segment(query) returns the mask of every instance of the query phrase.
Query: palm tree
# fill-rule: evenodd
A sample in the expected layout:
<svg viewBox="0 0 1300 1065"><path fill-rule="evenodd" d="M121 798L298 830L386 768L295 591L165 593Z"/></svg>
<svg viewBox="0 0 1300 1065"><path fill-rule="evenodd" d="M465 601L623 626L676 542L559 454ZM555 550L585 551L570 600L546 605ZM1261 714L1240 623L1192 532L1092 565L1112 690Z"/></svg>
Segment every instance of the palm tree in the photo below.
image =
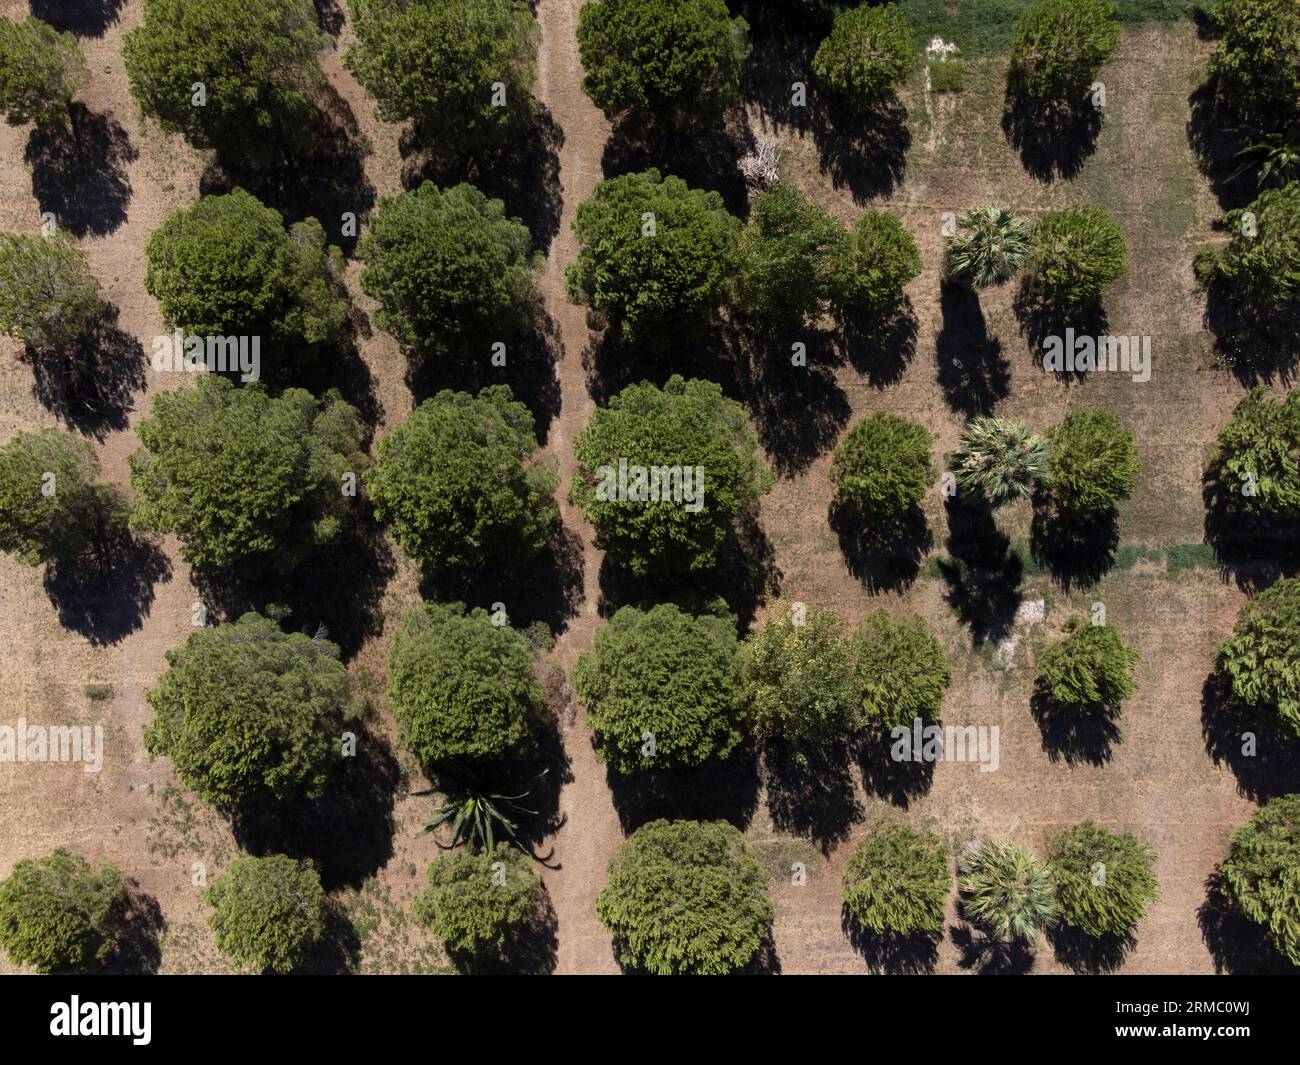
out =
<svg viewBox="0 0 1300 1065"><path fill-rule="evenodd" d="M981 494L995 506L1007 501L1027 497L1045 470L1048 458L1047 443L1021 422L995 417L977 417L967 425L952 459L958 485L965 491Z"/></svg>
<svg viewBox="0 0 1300 1065"><path fill-rule="evenodd" d="M448 844L438 843L439 848L451 849L465 843L476 852L493 849L497 838L504 838L527 851L517 836L517 822L511 818L521 815L536 815L535 811L518 804L529 792L511 795L494 792L471 774L464 774L461 778L442 788L419 791L415 795L440 794L443 801L423 828L422 833L432 832L441 826L450 823L451 840Z"/></svg>
<svg viewBox="0 0 1300 1065"><path fill-rule="evenodd" d="M987 842L965 860L959 885L967 918L998 940L1017 940L1030 945L1056 918L1056 904L1054 886L1048 866L1030 851L1006 840Z"/></svg>
<svg viewBox="0 0 1300 1065"><path fill-rule="evenodd" d="M1283 132L1265 135L1262 139L1237 153L1237 157L1245 160L1241 168L1234 173L1229 180L1233 180L1254 166L1258 166L1257 183L1260 188L1271 186L1282 187L1294 180L1300 179L1300 123L1295 123Z"/></svg>
<svg viewBox="0 0 1300 1065"><path fill-rule="evenodd" d="M1017 217L1010 209L996 205L985 206L965 211L957 216L957 232L947 240L944 257L944 275L947 280L967 283L982 288L1005 283L1018 271L1027 257L1033 229L1032 222Z"/></svg>

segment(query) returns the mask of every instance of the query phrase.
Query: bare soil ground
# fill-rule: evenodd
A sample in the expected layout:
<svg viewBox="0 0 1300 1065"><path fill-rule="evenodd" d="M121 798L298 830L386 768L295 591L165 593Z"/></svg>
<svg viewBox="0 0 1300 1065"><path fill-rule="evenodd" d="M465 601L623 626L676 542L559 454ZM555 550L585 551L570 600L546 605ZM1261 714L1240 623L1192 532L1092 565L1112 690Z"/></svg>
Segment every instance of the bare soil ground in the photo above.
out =
<svg viewBox="0 0 1300 1065"><path fill-rule="evenodd" d="M741 372L725 381L755 412L770 460L784 474L757 514L770 582L791 598L839 610L850 625L878 605L924 613L947 649L956 674L944 719L1001 728L1001 768L941 763L928 782L884 780L874 763L826 767L813 779L775 779L750 763L684 781L671 799L634 804L610 786L583 721L554 672L547 680L561 723L551 860L541 871L556 909L556 972L618 972L610 942L591 907L624 832L657 813L730 816L746 829L770 867L777 914L772 967L785 972L866 972L881 966L852 945L840 924L839 876L856 840L872 820L902 817L934 825L958 846L978 834L1010 835L1040 848L1057 829L1088 817L1137 834L1159 853L1160 898L1115 964L1124 972L1198 972L1240 967L1202 907L1229 831L1281 785L1275 773L1241 766L1204 690L1214 651L1245 595L1228 571L1176 562L1204 537L1200 478L1206 449L1243 390L1211 361L1190 262L1218 209L1186 145L1187 98L1208 47L1189 28L1129 32L1102 76L1109 94L1094 152L1049 182L1032 175L1001 129L1001 61L972 62L960 97L928 98L918 77L906 90L891 144L827 138L790 109L779 58L758 57L747 125L786 147L788 178L843 219L854 221L869 203L898 211L918 240L926 269L909 288L912 321L877 346L810 335L811 367L798 370L776 352L761 397ZM0 766L0 871L61 844L113 860L158 907L161 972L224 970L207 928L195 862L214 875L257 834L241 836L178 785L169 765L144 754L145 694L164 667L164 652L185 641L199 592L169 539L142 579L84 593L46 585L45 574L0 557L1 721L103 722L107 747L103 772L87 775L79 765ZM1046 428L1072 405L1116 408L1136 432L1144 469L1137 494L1120 514L1116 563L1096 583L1067 588L1030 562L1028 508L998 514L1005 543L980 582L953 576L942 560L961 556L971 535L936 497L926 509L931 545L909 578L850 565L827 518L829 449L852 422L882 408L925 423L946 454L967 414L990 408ZM0 228L32 234L50 209L78 239L118 317L114 352L130 407L115 423L77 426L96 442L107 479L125 486L133 431L153 392L189 383L151 370L143 354L164 325L143 286L144 248L154 227L219 180L205 155L139 119L119 58L122 35L140 20L140 0L127 0L108 24L80 23L91 79L81 98L97 138L78 165L20 128L0 127ZM968 301L940 295L943 214L996 199L1030 215L1075 201L1104 203L1124 226L1132 258L1128 275L1106 301L1112 331L1153 336L1155 372L1147 385L1105 374L1067 385L1037 370L1005 289ZM396 746L380 692L392 623L420 594L419 575L393 544L388 566L346 560L328 581L371 580L374 620L350 649L350 669L375 694L362 781L315 847L349 920L317 968L415 972L443 971L440 951L409 914L437 845L417 833L429 801L408 796L425 782ZM542 189L494 191L527 217L547 255L539 283L557 362L544 439L568 484L574 440L594 406L586 316L564 299L563 268L577 253L570 226L576 207L620 162L608 123L583 93L574 31L581 0L539 0L542 39L535 93L543 108ZM1070 746L1045 735L1030 710L1035 647L1069 615L1099 602L1140 651L1139 689L1109 741ZM398 128L385 125L338 58L351 35L340 3L319 1L337 45L323 64L356 172L276 205L295 218L315 213L336 234L341 210L364 212L414 179ZM398 345L368 322L375 306L359 291L356 261L348 263L364 402L380 435L415 402ZM567 673L610 605L590 528L564 504L575 582L551 665ZM990 958L955 914L937 953L896 964L944 972L1006 967L1056 973L1084 963L1044 942L1033 957ZM17 345L0 338L0 435L62 423L57 402L41 399ZM729 160L702 137L675 166L739 199ZM1042 624L1012 624L1020 603L1044 600ZM112 685L111 699L94 702L84 692L93 682ZM24 17L23 0L0 0L0 16ZM791 882L795 862L808 869L803 886Z"/></svg>

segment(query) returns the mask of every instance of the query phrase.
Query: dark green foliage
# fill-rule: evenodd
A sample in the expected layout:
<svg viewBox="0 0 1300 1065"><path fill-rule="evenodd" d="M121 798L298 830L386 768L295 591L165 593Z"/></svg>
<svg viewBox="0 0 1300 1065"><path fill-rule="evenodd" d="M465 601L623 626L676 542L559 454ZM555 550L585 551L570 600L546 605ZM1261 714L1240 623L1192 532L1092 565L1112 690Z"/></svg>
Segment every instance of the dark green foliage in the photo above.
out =
<svg viewBox="0 0 1300 1065"><path fill-rule="evenodd" d="M822 207L806 200L794 185L782 183L756 197L749 221L741 235L738 248L737 301L744 311L773 323L794 326L818 315L829 290L835 252L844 238L843 227Z"/></svg>
<svg viewBox="0 0 1300 1065"><path fill-rule="evenodd" d="M520 220L507 217L502 201L488 198L474 186L464 183L443 191L428 180L414 190L382 200L359 246L359 255L366 263L360 278L363 290L382 304L376 322L418 353L488 360L493 342L508 342L532 322L536 300L533 282L533 253L530 233Z"/></svg>
<svg viewBox="0 0 1300 1065"><path fill-rule="evenodd" d="M877 610L864 618L853 640L856 659L856 688L859 700L869 720L878 721L885 730L912 724L915 719L932 722L939 719L944 693L951 683L952 675L942 648L920 615L896 621L884 610Z"/></svg>
<svg viewBox="0 0 1300 1065"><path fill-rule="evenodd" d="M84 58L73 34L59 31L37 18L29 17L20 22L0 17L0 110L12 126L31 122L42 127L65 119L72 99L86 75Z"/></svg>
<svg viewBox="0 0 1300 1065"><path fill-rule="evenodd" d="M929 69L931 92L960 92L964 86L964 75L965 65L962 59L948 59L931 61L928 65Z"/></svg>
<svg viewBox="0 0 1300 1065"><path fill-rule="evenodd" d="M640 119L673 117L682 112L693 114L725 104L739 91L742 65L749 52L746 21L729 16L725 0L599 0L582 6L577 29L585 92L611 119L627 114Z"/></svg>
<svg viewBox="0 0 1300 1065"><path fill-rule="evenodd" d="M289 389L272 398L259 383L237 387L224 377L204 373L194 388L155 393L151 414L136 427L143 447L130 457L131 482L140 497L131 518L132 527L180 536L182 558L199 568L233 572L247 578L271 568L286 572L337 535L354 502L343 491L343 475L363 465L355 411L332 392L319 401L302 389Z"/></svg>
<svg viewBox="0 0 1300 1065"><path fill-rule="evenodd" d="M994 939L1032 944L1057 918L1055 891L1050 868L1030 851L1009 841L990 841L963 860L959 888L963 896L963 911L968 920L982 928Z"/></svg>
<svg viewBox="0 0 1300 1065"><path fill-rule="evenodd" d="M1267 128L1279 128L1300 108L1300 7L1292 0L1222 0L1211 10L1219 29L1218 45L1209 65L1210 74L1218 89L1239 111L1260 121Z"/></svg>
<svg viewBox="0 0 1300 1065"><path fill-rule="evenodd" d="M1129 833L1118 833L1088 821L1066 830L1054 838L1048 848L1049 867L1055 884L1060 921L1092 937L1125 936L1141 920L1147 906L1158 899L1157 882L1153 872L1157 854Z"/></svg>
<svg viewBox="0 0 1300 1065"><path fill-rule="evenodd" d="M1045 214L1037 222L1029 255L1026 282L1030 292L1058 309L1068 311L1090 308L1098 304L1107 288L1125 274L1127 266L1126 246L1122 231L1103 206L1078 206Z"/></svg>
<svg viewBox="0 0 1300 1065"><path fill-rule="evenodd" d="M94 483L100 469L92 443L67 431L46 429L36 433L20 432L0 449L0 548L27 565L73 560L95 542L110 538L125 528L126 507L119 493L111 486Z"/></svg>
<svg viewBox="0 0 1300 1065"><path fill-rule="evenodd" d="M1024 12L1017 24L1008 73L1008 91L1022 100L1040 105L1057 101L1076 103L1082 102L1102 65L1113 55L1120 38L1119 24L1115 17L1115 5L1107 0L1045 0Z"/></svg>
<svg viewBox="0 0 1300 1065"><path fill-rule="evenodd" d="M56 352L77 340L88 330L100 309L99 290L84 253L66 238L46 239L6 233L0 235L0 332L16 338L40 354Z"/></svg>
<svg viewBox="0 0 1300 1065"><path fill-rule="evenodd" d="M145 288L158 299L164 319L172 326L198 336L263 336L294 359L303 348L336 341L348 314L342 286L343 259L338 247L327 247L324 230L314 218L295 224L286 232L280 212L264 206L256 197L238 188L226 195L205 196L192 206L173 213L152 235L146 249Z"/></svg>
<svg viewBox="0 0 1300 1065"><path fill-rule="evenodd" d="M922 264L915 242L896 214L870 208L839 243L832 267L828 293L832 310L839 319L852 321L862 316L880 316L895 308L903 298L904 287L921 273Z"/></svg>
<svg viewBox="0 0 1300 1065"><path fill-rule="evenodd" d="M1224 215L1220 226L1231 235L1227 244L1201 251L1196 258L1196 275L1204 284L1221 283L1232 293L1245 315L1266 318L1283 313L1300 311L1300 182L1293 181L1282 188L1265 190L1246 208L1230 211Z"/></svg>
<svg viewBox="0 0 1300 1065"><path fill-rule="evenodd" d="M349 698L348 676L335 644L300 633L283 633L274 622L251 612L232 622L192 633L182 648L167 652L168 669L146 698L156 715L143 736L149 754L170 758L179 778L205 801L226 808L255 798L289 799L299 795L320 796L339 750Z"/></svg>
<svg viewBox="0 0 1300 1065"><path fill-rule="evenodd" d="M662 389L645 382L624 388L605 408L598 408L575 442L574 453L580 469L570 489L570 500L596 528L598 545L637 574L698 571L712 567L731 530L734 517L770 489L773 479L756 454L757 443L742 405L724 396L718 384L672 376ZM617 482L620 459L630 467L678 467L682 473L680 492L676 480L660 485L660 499L639 495L629 475L627 497L620 500ZM697 467L703 470L701 486Z"/></svg>
<svg viewBox="0 0 1300 1065"><path fill-rule="evenodd" d="M523 852L502 843L478 855L465 852L440 855L428 868L428 886L413 904L417 918L441 941L449 955L465 960L499 957L511 940L527 930L538 915L545 889Z"/></svg>
<svg viewBox="0 0 1300 1065"><path fill-rule="evenodd" d="M1283 578L1253 597L1241 609L1231 635L1219 649L1216 668L1231 684L1234 694L1246 704L1272 710L1286 729L1300 736L1300 578Z"/></svg>
<svg viewBox="0 0 1300 1065"><path fill-rule="evenodd" d="M870 520L887 521L902 517L922 500L926 492L939 478L931 459L932 439L924 427L887 412L878 412L854 426L835 449L829 473L830 480L837 487L837 499Z"/></svg>
<svg viewBox="0 0 1300 1065"><path fill-rule="evenodd" d="M590 198L579 205L573 227L580 246L577 260L565 268L569 300L589 306L592 312L606 319L626 344L660 347L666 333L701 327L723 298L732 269L740 222L726 211L719 193L689 188L679 177L664 177L653 169L640 173L625 174L599 183Z"/></svg>
<svg viewBox="0 0 1300 1065"><path fill-rule="evenodd" d="M941 933L944 927L945 903L953 882L948 848L935 833L918 831L906 825L876 825L862 840L845 867L843 878L843 901L854 921L863 928L875 933L901 936Z"/></svg>
<svg viewBox="0 0 1300 1065"><path fill-rule="evenodd" d="M451 840L445 846L450 849L465 844L474 852L491 851L500 837L523 848L518 838L516 816L537 814L518 803L528 794L506 795L492 791L474 774L458 774L453 783L437 789L443 800L421 831L429 834L446 825Z"/></svg>
<svg viewBox="0 0 1300 1065"><path fill-rule="evenodd" d="M1211 464L1218 481L1239 497L1244 508L1255 513L1273 513L1289 518L1300 517L1300 390L1290 391L1281 401L1263 387L1257 387L1238 403L1233 418L1219 434L1217 454Z"/></svg>
<svg viewBox="0 0 1300 1065"><path fill-rule="evenodd" d="M356 41L344 52L343 63L377 102L380 116L388 122L413 121L421 139L436 147L437 152L479 150L496 146L518 133L532 112L530 93L540 32L525 0L349 0ZM494 103L498 83L504 89L504 104Z"/></svg>
<svg viewBox="0 0 1300 1065"><path fill-rule="evenodd" d="M775 911L767 895L767 876L748 841L735 827L722 821L705 822L656 820L641 827L625 840L610 867L608 884L596 899L596 913L613 936L622 964L660 975L721 975L741 970L753 962L769 932Z"/></svg>
<svg viewBox="0 0 1300 1065"><path fill-rule="evenodd" d="M1045 484L1055 505L1063 514L1077 516L1112 509L1132 494L1140 468L1134 444L1134 434L1124 429L1119 417L1109 411L1078 409L1067 413L1061 424L1048 432L1048 442L1051 450Z"/></svg>
<svg viewBox="0 0 1300 1065"><path fill-rule="evenodd" d="M694 616L667 602L644 611L633 606L622 606L596 635L593 649L581 655L573 671L574 690L586 705L588 725L598 734L598 757L620 773L665 769L688 769L729 755L741 741L737 679L737 640L734 617Z"/></svg>
<svg viewBox="0 0 1300 1065"><path fill-rule="evenodd" d="M1274 797L1257 811L1247 824L1231 834L1229 857L1219 866L1226 896L1239 912L1266 929L1275 947L1294 965L1300 965L1300 793Z"/></svg>
<svg viewBox="0 0 1300 1065"><path fill-rule="evenodd" d="M311 863L280 855L237 858L205 892L204 899L214 909L207 921L214 930L218 949L241 966L259 972L288 973L300 965L324 933L326 909L325 897L318 873Z"/></svg>
<svg viewBox="0 0 1300 1065"><path fill-rule="evenodd" d="M423 764L486 764L517 754L534 746L543 711L542 691L533 673L533 649L524 633L505 624L495 624L492 616L480 608L466 612L464 604L419 603L407 613L390 650L388 693L403 744Z"/></svg>
<svg viewBox="0 0 1300 1065"><path fill-rule="evenodd" d="M223 155L265 165L275 164L306 145L313 116L312 98L323 78L316 57L330 42L319 26L312 0L144 0L142 23L125 35L122 53L132 94L145 115L157 119L165 133L181 132L198 146L211 146ZM205 101L201 107L193 101L200 82Z"/></svg>
<svg viewBox="0 0 1300 1065"><path fill-rule="evenodd" d="M82 856L60 848L40 859L19 859L7 878L0 882L0 944L13 964L33 966L40 974L83 973L93 969L111 954L129 903L127 890L118 871L106 861L93 869Z"/></svg>
<svg viewBox="0 0 1300 1065"><path fill-rule="evenodd" d="M1045 649L1039 663L1040 682L1052 700L1061 706L1117 708L1136 691L1132 673L1139 657L1137 652L1124 644L1115 626L1091 624L1073 617L1064 625L1065 638Z"/></svg>
<svg viewBox="0 0 1300 1065"><path fill-rule="evenodd" d="M537 446L532 415L524 404L514 401L508 385L485 387L477 396L445 390L425 401L378 444L376 463L364 472L364 480L378 517L391 525L396 540L427 568L494 563L514 565L536 554L548 538L559 512L553 498L557 482L552 467L534 461Z"/></svg>
<svg viewBox="0 0 1300 1065"><path fill-rule="evenodd" d="M915 67L917 47L907 20L901 9L891 3L875 6L865 3L843 11L836 17L831 32L819 46L812 60L812 71L819 81L853 108L866 108L891 95Z"/></svg>
<svg viewBox="0 0 1300 1065"><path fill-rule="evenodd" d="M850 644L840 635L840 618L831 610L822 610L805 617L803 606L780 601L772 604L765 626L752 632L743 645L740 662L741 690L755 733L764 739L784 741L798 748L823 746L845 739L863 727L867 720L856 697Z"/></svg>

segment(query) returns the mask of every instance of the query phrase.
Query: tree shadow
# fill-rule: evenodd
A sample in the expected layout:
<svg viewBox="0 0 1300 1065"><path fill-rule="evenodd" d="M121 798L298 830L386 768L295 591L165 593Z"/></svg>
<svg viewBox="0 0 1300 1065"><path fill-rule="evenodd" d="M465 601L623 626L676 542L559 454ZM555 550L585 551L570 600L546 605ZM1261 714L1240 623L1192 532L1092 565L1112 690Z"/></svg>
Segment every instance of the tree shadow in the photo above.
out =
<svg viewBox="0 0 1300 1065"><path fill-rule="evenodd" d="M103 646L117 643L140 628L153 603L155 583L170 581L172 572L168 558L153 541L123 531L91 546L86 553L75 559L49 563L44 574L44 588L57 612L60 624L86 638L92 645Z"/></svg>
<svg viewBox="0 0 1300 1065"><path fill-rule="evenodd" d="M1295 339L1300 332L1300 311L1292 312L1254 303L1217 278L1212 278L1204 290L1206 300L1203 320L1205 328L1213 336L1220 363L1226 366L1245 388L1280 382L1288 386L1295 381L1300 352Z"/></svg>
<svg viewBox="0 0 1300 1065"><path fill-rule="evenodd" d="M580 354L588 390L596 404L604 405L627 385L647 381L660 386L676 372L686 378L702 378L716 382L729 397L746 402L749 394L741 378L750 373L749 362L766 356L751 351L756 339L735 323L716 320L701 326L695 323L679 323L676 328L665 329L660 335L661 349L649 351L624 343L615 327L610 327L596 315L589 314L589 325L598 332ZM788 345L782 352L790 352Z"/></svg>
<svg viewBox="0 0 1300 1065"><path fill-rule="evenodd" d="M879 933L863 927L844 904L841 913L841 928L852 946L863 958L872 974L899 975L933 975L938 959L938 946L942 934L935 932L921 932L905 935L889 932Z"/></svg>
<svg viewBox="0 0 1300 1065"><path fill-rule="evenodd" d="M949 557L938 561L939 570L948 587L945 600L969 629L975 646L982 646L986 641L999 642L1010 635L1022 598L1020 587L1023 575L1023 564L1019 554L1012 550L1010 538L999 529L987 504L953 495L945 501L949 533L946 545Z"/></svg>
<svg viewBox="0 0 1300 1065"><path fill-rule="evenodd" d="M1228 210L1244 207L1255 198L1259 190L1256 177L1251 168L1242 166L1239 153L1251 145L1260 132L1220 93L1212 78L1200 86L1188 96L1189 117L1186 126L1188 143L1196 156L1201 173L1208 179L1211 189L1222 208Z"/></svg>
<svg viewBox="0 0 1300 1065"><path fill-rule="evenodd" d="M1019 941L1005 941L990 937L967 922L949 927L949 937L959 952L958 966L964 970L975 970L982 975L1026 975L1032 970L1034 963L1033 948Z"/></svg>
<svg viewBox="0 0 1300 1065"><path fill-rule="evenodd" d="M1203 940L1214 960L1216 973L1234 975L1298 975L1300 969L1279 952L1265 928L1244 916L1233 907L1226 893L1222 875L1217 867L1205 882L1206 898L1196 913Z"/></svg>
<svg viewBox="0 0 1300 1065"><path fill-rule="evenodd" d="M1244 508L1240 493L1222 480L1217 464L1212 461L1204 474L1202 496L1206 509L1204 524L1206 543L1212 547L1219 563L1221 578L1232 581L1243 591L1255 591L1268 586L1281 577L1291 576L1300 569L1300 524L1271 513L1255 513Z"/></svg>
<svg viewBox="0 0 1300 1065"><path fill-rule="evenodd" d="M872 594L888 591L901 591L911 584L919 573L920 561L930 549L933 539L922 510L914 505L901 518L882 521L867 518L855 508L833 500L828 510L828 521L837 538L850 572Z"/></svg>
<svg viewBox="0 0 1300 1065"><path fill-rule="evenodd" d="M1136 939L1131 930L1121 935L1092 936L1063 924L1058 924L1048 929L1047 938L1053 949L1057 960L1077 974L1086 975L1101 975L1114 972L1121 968L1128 955L1136 948Z"/></svg>
<svg viewBox="0 0 1300 1065"><path fill-rule="evenodd" d="M527 926L510 934L503 949L499 954L447 952L449 960L458 971L467 975L547 975L553 972L557 963L558 939L558 919L548 892L544 886L539 893L538 910Z"/></svg>
<svg viewBox="0 0 1300 1065"><path fill-rule="evenodd" d="M341 5L341 0L313 0L319 24L322 29L331 36L337 38L346 22L345 15Z"/></svg>
<svg viewBox="0 0 1300 1065"><path fill-rule="evenodd" d="M741 748L729 757L689 770L666 770L623 775L607 767L606 778L622 829L627 834L655 819L726 820L744 831L757 809L760 784L757 753L751 748Z"/></svg>
<svg viewBox="0 0 1300 1065"><path fill-rule="evenodd" d="M119 11L126 0L31 0L31 14L62 32L70 32L78 36L96 38L103 36L109 27L118 21Z"/></svg>
<svg viewBox="0 0 1300 1065"><path fill-rule="evenodd" d="M147 382L145 353L137 338L118 328L119 310L115 304L103 303L88 331L66 351L54 356L46 356L27 350L24 356L33 369L33 393L41 404L56 414L71 428L103 441L109 433L127 429L134 393L144 389Z"/></svg>
<svg viewBox="0 0 1300 1065"><path fill-rule="evenodd" d="M840 323L840 334L843 356L854 369L865 377L872 386L881 390L900 381L914 356L918 331L918 322L910 299L904 295L895 307L879 317L854 317Z"/></svg>
<svg viewBox="0 0 1300 1065"><path fill-rule="evenodd" d="M125 222L132 194L128 165L139 157L124 128L110 114L96 114L76 100L69 106L69 123L35 127L27 143L23 158L31 168L32 192L42 212L54 213L58 226L77 238L109 235Z"/></svg>
<svg viewBox="0 0 1300 1065"><path fill-rule="evenodd" d="M906 166L906 155L911 146L911 135L907 125L907 108L896 98L891 98L867 110L849 108L829 94L815 94L811 107L810 126L818 151L821 173L829 175L835 188L847 188L857 204L892 193L902 182Z"/></svg>
<svg viewBox="0 0 1300 1065"><path fill-rule="evenodd" d="M362 943L358 932L341 904L335 899L327 899L325 903L324 927L321 937L313 946L306 957L293 971L297 974L322 975L345 975L355 971L361 960Z"/></svg>
<svg viewBox="0 0 1300 1065"><path fill-rule="evenodd" d="M1013 303L1013 309L1036 365L1043 368L1043 349L1048 337L1058 337L1064 342L1066 330L1073 327L1076 336L1102 337L1108 334L1108 316L1100 303L1079 307L1065 307L1047 298L1035 289L1031 280L1027 275L1020 285ZM1086 371L1052 371L1057 380L1064 384L1082 380L1086 375Z"/></svg>
<svg viewBox="0 0 1300 1065"><path fill-rule="evenodd" d="M1239 793L1257 803L1296 791L1300 775L1300 739L1276 722L1276 715L1267 708L1250 707L1235 696L1228 681L1216 672L1207 677L1202 690L1201 716L1202 732L1206 750L1216 766L1226 765L1236 778Z"/></svg>
<svg viewBox="0 0 1300 1065"><path fill-rule="evenodd" d="M1062 101L1046 106L1025 101L1009 93L1002 118L1002 127L1008 142L1019 154L1026 171L1039 181L1049 183L1056 179L1069 180L1077 176L1085 160L1095 153L1102 120L1101 111L1088 101Z"/></svg>
<svg viewBox="0 0 1300 1065"><path fill-rule="evenodd" d="M1001 340L989 334L977 292L966 285L942 283L940 297L942 325L935 339L937 381L951 410L969 417L991 414L997 403L1008 395L1010 387L1010 362L1004 357Z"/></svg>
<svg viewBox="0 0 1300 1065"><path fill-rule="evenodd" d="M329 244L337 244L348 257L354 254L362 223L376 201L376 192L365 173L364 160L372 149L348 103L327 81L320 87L313 110L307 148L293 160L275 167L255 167L241 160L222 158L209 166L200 179L200 195L224 194L240 186L282 214L286 226L313 216L324 226ZM345 228L345 216L352 216L353 225Z"/></svg>
<svg viewBox="0 0 1300 1065"><path fill-rule="evenodd" d="M111 950L100 971L107 975L151 975L157 972L161 964L161 947L160 940L167 924L157 899L140 891L138 881L130 878L127 882L128 901L121 914Z"/></svg>
<svg viewBox="0 0 1300 1065"><path fill-rule="evenodd" d="M1030 711L1041 731L1043 748L1052 764L1063 762L1072 767L1083 765L1103 766L1113 758L1112 746L1120 741L1120 730L1116 721L1120 712L1118 707L1108 707L1101 704L1082 705L1064 704L1054 700L1039 681L1030 700Z"/></svg>
<svg viewBox="0 0 1300 1065"><path fill-rule="evenodd" d="M343 887L358 888L392 858L395 829L393 796L401 781L401 772L387 739L365 720L348 723L348 730L356 735L356 755L339 759L321 796L315 799L255 800L229 811L232 830L240 848L255 856L279 854L315 861L327 892Z"/></svg>
<svg viewBox="0 0 1300 1065"><path fill-rule="evenodd" d="M1072 515L1059 511L1042 490L1036 493L1030 532L1030 550L1033 558L1049 569L1053 579L1063 590L1080 589L1094 585L1112 568L1119 543L1118 516L1113 508Z"/></svg>
<svg viewBox="0 0 1300 1065"><path fill-rule="evenodd" d="M910 761L894 760L891 751L893 741L888 730L882 726L866 732L858 745L856 753L864 788L868 795L877 797L904 809L908 808L912 801L927 794L933 783L934 763L930 761ZM924 726L938 722L924 722Z"/></svg>
<svg viewBox="0 0 1300 1065"><path fill-rule="evenodd" d="M848 837L851 826L865 815L858 800L850 770L852 759L849 745L842 743L820 748L798 748L776 741L765 746L762 759L767 808L774 827L779 831L811 839L825 855Z"/></svg>
<svg viewBox="0 0 1300 1065"><path fill-rule="evenodd" d="M363 313L353 308L337 341L326 349L316 352L313 357L290 366L279 360L273 362L271 374L264 371L264 381L273 388L302 387L317 397L335 389L355 410L368 435L362 446L369 444L371 435L383 418L383 407L375 391L373 374L359 352L358 337L368 335L368 322L364 321Z"/></svg>
<svg viewBox="0 0 1300 1065"><path fill-rule="evenodd" d="M826 15L822 25L815 26L810 12L767 3L751 2L746 4L745 17L750 23L752 48L744 66L741 91L744 99L757 108L760 120L778 133L787 128L799 131L807 130L810 124L809 107L793 105L794 84L808 82L812 56L830 24L830 8L816 13Z"/></svg>
<svg viewBox="0 0 1300 1065"><path fill-rule="evenodd" d="M502 201L508 216L520 219L529 229L536 249L547 255L560 226L563 191L560 178L559 152L564 146L565 134L547 107L534 99L527 125L499 150L473 157L444 158L427 148L417 130L409 129L402 137L399 147L403 157L402 186L412 190L428 179L443 188L463 182L471 182L488 196Z"/></svg>

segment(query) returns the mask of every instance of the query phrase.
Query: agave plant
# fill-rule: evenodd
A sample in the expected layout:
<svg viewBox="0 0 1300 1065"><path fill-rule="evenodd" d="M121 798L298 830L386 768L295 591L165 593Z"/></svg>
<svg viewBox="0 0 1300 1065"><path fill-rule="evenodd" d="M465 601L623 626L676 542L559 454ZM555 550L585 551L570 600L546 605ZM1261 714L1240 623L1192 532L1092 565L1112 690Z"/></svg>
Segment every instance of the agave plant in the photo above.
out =
<svg viewBox="0 0 1300 1065"><path fill-rule="evenodd" d="M1249 146L1237 153L1237 157L1244 159L1243 166L1232 175L1233 180L1253 167L1258 167L1257 182L1260 188L1272 186L1281 187L1294 180L1300 179L1300 123L1296 123L1283 132L1266 135L1258 142Z"/></svg>
<svg viewBox="0 0 1300 1065"><path fill-rule="evenodd" d="M979 288L1004 284L1019 270L1028 255L1033 229L1032 223L1016 216L1010 209L997 205L987 205L960 213L957 217L957 232L947 240L944 257L944 275L949 280L967 283Z"/></svg>
<svg viewBox="0 0 1300 1065"><path fill-rule="evenodd" d="M421 833L429 833L448 823L452 840L448 844L438 843L439 847L449 850L465 843L475 852L490 851L495 845L498 838L503 838L526 850L518 838L515 817L519 815L536 815L535 811L518 804L530 793L511 795L495 793L471 776L441 788L412 793L416 795L441 794L443 801L423 828Z"/></svg>
<svg viewBox="0 0 1300 1065"><path fill-rule="evenodd" d="M965 860L959 885L967 918L984 929L996 939L1033 943L1043 930L1055 921L1057 907L1053 881L1048 865L1028 850L1008 841L988 841Z"/></svg>
<svg viewBox="0 0 1300 1065"><path fill-rule="evenodd" d="M996 417L978 417L969 422L953 455L954 471L958 484L964 491L981 494L995 506L1007 501L1027 497L1046 468L1049 453L1046 442L1021 422Z"/></svg>

